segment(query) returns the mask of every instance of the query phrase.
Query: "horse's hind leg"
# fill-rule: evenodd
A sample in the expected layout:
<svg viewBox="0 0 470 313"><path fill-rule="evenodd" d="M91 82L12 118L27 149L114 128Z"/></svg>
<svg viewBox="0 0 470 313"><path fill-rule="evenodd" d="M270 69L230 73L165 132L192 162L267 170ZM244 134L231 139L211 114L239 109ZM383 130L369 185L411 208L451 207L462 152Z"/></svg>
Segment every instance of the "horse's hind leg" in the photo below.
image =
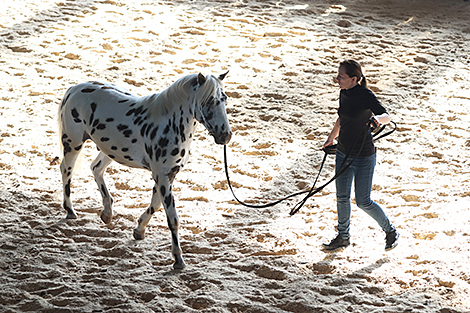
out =
<svg viewBox="0 0 470 313"><path fill-rule="evenodd" d="M161 199L159 193L157 189L157 185L154 186L153 191L151 203L149 207L141 216L138 221L138 225L134 230L134 237L136 240L140 240L144 239L145 235L145 229L155 211L160 208L161 204Z"/></svg>
<svg viewBox="0 0 470 313"><path fill-rule="evenodd" d="M112 217L113 213L112 208L113 200L108 190L104 181L104 172L107 167L112 161L112 160L102 152L100 152L97 158L92 162L91 167L94 177L99 189L102 196L104 208L101 214L101 218L103 222L107 224L111 222Z"/></svg>
<svg viewBox="0 0 470 313"><path fill-rule="evenodd" d="M61 162L60 168L62 176L63 186L63 197L64 199L63 206L67 213L66 219L77 219L77 214L73 208L72 203L70 198L71 190L71 181L73 174L73 169L78 156L82 147L83 142L78 143L73 141L65 132L62 136L63 158Z"/></svg>

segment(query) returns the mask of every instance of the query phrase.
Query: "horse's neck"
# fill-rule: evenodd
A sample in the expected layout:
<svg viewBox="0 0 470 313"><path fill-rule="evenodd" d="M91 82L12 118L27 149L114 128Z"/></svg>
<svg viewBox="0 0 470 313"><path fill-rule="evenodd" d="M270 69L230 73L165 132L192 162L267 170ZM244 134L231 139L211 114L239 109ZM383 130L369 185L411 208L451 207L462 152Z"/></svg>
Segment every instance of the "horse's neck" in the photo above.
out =
<svg viewBox="0 0 470 313"><path fill-rule="evenodd" d="M140 100L140 102L143 106L148 108L150 115L156 118L160 118L163 116L167 116L171 118L174 114L178 114L181 110L186 108L191 109L194 98L194 91L186 84L175 86L171 86L167 89L160 93L156 93L151 95L142 97Z"/></svg>
<svg viewBox="0 0 470 313"><path fill-rule="evenodd" d="M185 90L181 89L187 85L181 85L179 90L165 90L164 92L151 95L141 98L141 103L149 108L149 113L152 119L162 125L162 130L166 128L177 136L179 136L184 145L189 145L197 126L197 121L194 116L195 104L194 106L195 96L195 92L189 87Z"/></svg>

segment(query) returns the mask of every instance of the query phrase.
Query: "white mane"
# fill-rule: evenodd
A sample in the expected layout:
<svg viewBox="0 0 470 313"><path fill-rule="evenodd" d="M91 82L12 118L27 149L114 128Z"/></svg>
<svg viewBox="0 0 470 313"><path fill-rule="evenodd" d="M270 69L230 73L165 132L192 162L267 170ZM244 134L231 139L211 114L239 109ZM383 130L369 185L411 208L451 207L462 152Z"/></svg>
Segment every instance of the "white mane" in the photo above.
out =
<svg viewBox="0 0 470 313"><path fill-rule="evenodd" d="M179 79L166 89L160 93L153 94L142 98L141 103L143 106L148 108L151 116L161 116L168 115L174 107L179 105L188 100L189 93L193 92L193 88L197 83L198 74L190 74ZM195 103L202 103L208 99L213 94L217 91L217 87L221 85L221 80L212 75L207 75L205 83L195 91Z"/></svg>

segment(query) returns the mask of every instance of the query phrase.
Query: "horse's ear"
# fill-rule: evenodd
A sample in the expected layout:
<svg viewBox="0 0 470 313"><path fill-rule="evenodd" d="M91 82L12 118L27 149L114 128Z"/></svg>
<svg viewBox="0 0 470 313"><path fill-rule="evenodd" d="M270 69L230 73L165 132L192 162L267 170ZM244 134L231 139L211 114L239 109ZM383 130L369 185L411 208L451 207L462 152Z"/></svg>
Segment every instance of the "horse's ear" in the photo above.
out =
<svg viewBox="0 0 470 313"><path fill-rule="evenodd" d="M206 82L206 78L203 74L199 73L197 79L197 81L200 86L204 84Z"/></svg>
<svg viewBox="0 0 470 313"><path fill-rule="evenodd" d="M224 73L219 75L219 79L222 80L224 79L229 72L230 71L228 71Z"/></svg>

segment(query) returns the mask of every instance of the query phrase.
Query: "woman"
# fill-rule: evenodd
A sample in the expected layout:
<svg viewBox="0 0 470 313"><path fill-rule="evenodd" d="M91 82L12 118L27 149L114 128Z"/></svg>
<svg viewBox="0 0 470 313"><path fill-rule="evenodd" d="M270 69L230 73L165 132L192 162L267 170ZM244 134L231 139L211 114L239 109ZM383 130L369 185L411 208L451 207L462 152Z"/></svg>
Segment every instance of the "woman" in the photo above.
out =
<svg viewBox="0 0 470 313"><path fill-rule="evenodd" d="M336 180L337 208L338 219L337 236L328 244L322 244L326 250L333 250L350 245L350 223L351 211L350 196L353 179L355 183L356 205L374 218L386 234L386 243L385 250L392 250L398 243L399 234L391 223L380 206L369 198L372 187L372 180L376 159L376 150L369 125L372 123L376 126L390 123L390 118L385 109L369 89L360 64L352 59L341 62L338 72L337 81L341 90L339 102L338 117L331 132L323 146L324 148L334 144L334 140L338 137L338 143L336 151L336 171L339 171L342 164L347 155L350 155L343 168L357 156L356 160Z"/></svg>

